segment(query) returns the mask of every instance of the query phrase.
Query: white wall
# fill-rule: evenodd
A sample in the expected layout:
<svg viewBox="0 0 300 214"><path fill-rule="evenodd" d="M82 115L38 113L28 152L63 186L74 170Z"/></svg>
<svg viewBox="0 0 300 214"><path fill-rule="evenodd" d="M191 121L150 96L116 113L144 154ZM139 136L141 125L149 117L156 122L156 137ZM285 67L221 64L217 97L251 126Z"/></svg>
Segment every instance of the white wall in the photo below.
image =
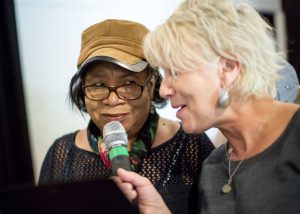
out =
<svg viewBox="0 0 300 214"><path fill-rule="evenodd" d="M43 159L48 149L55 139L67 133L86 127L89 118L84 118L76 111L72 111L67 100L68 85L72 76L76 71L76 63L80 48L80 42L81 32L87 27L95 23L108 18L120 18L138 21L144 24L151 29L163 22L165 18L169 16L181 0L131 0L127 1L121 0L81 0L16 0L15 3L20 52L27 112L28 118L32 152L35 175L37 179ZM169 113L168 117L174 118L174 114Z"/></svg>
<svg viewBox="0 0 300 214"><path fill-rule="evenodd" d="M116 18L127 19L140 22L152 29L166 19L179 4L183 0L65 0L15 0L16 16L22 69L28 119L33 160L35 175L37 180L43 159L48 149L55 139L67 133L86 127L89 118L84 118L76 111L72 111L67 101L68 86L72 76L76 71L76 63L80 48L80 40L81 32L87 27L95 23L108 18ZM217 129L212 129L207 132L213 141L217 144L224 141L223 135L218 135ZM169 106L158 113L168 118L175 119L175 113ZM267 5L274 5L274 0L269 0Z"/></svg>

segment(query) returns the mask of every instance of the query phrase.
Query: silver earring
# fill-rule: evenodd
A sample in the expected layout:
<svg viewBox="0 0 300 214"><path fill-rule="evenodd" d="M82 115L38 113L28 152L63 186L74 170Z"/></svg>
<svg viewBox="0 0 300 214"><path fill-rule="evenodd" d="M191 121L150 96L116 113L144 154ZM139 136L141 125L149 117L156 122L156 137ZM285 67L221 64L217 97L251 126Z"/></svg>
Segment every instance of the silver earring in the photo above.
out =
<svg viewBox="0 0 300 214"><path fill-rule="evenodd" d="M227 87L222 87L222 89L219 96L218 102L220 107L224 108L228 106L230 102L230 95L227 89L225 88Z"/></svg>

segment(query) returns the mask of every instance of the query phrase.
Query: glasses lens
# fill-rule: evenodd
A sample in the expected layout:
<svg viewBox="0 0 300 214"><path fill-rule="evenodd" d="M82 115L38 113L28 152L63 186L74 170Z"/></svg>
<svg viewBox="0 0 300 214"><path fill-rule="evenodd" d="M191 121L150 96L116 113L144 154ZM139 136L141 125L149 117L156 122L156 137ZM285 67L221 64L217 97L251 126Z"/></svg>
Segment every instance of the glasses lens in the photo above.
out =
<svg viewBox="0 0 300 214"><path fill-rule="evenodd" d="M129 85L127 86L118 87L117 89L117 92L118 96L124 99L136 99L140 97L142 93L142 87L137 85Z"/></svg>
<svg viewBox="0 0 300 214"><path fill-rule="evenodd" d="M102 100L106 98L107 98L107 97L109 93L109 92L108 88L96 86L87 86L89 87L85 87L85 93L88 98L94 100Z"/></svg>

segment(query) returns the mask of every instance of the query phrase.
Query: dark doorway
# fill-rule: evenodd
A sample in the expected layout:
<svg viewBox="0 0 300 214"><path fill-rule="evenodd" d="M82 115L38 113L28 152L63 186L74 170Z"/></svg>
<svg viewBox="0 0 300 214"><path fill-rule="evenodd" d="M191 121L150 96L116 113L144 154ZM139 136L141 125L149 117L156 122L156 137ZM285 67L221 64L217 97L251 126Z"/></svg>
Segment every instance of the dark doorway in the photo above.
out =
<svg viewBox="0 0 300 214"><path fill-rule="evenodd" d="M27 184L34 184L33 170L31 157L30 144L29 140L25 106L24 99L22 79L20 66L15 18L14 3L12 0L1 0L0 3L0 189L12 186Z"/></svg>
<svg viewBox="0 0 300 214"><path fill-rule="evenodd" d="M300 1L298 0L282 0L282 5L286 18L287 39L288 53L288 59L290 63L294 66L297 72L298 76L299 79L300 77L300 25L300 15L299 11L300 5Z"/></svg>

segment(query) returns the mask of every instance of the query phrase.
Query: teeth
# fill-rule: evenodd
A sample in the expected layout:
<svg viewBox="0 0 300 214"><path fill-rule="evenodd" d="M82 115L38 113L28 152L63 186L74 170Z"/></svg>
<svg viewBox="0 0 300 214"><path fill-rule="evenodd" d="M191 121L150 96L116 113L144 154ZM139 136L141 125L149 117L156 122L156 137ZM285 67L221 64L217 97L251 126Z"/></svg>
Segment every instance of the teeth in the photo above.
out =
<svg viewBox="0 0 300 214"><path fill-rule="evenodd" d="M181 106L176 109L179 111L184 107L182 106Z"/></svg>
<svg viewBox="0 0 300 214"><path fill-rule="evenodd" d="M186 107L186 105L183 105L179 106L172 106L172 108L176 109L174 110L179 110L183 108L184 107Z"/></svg>

